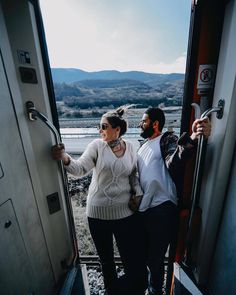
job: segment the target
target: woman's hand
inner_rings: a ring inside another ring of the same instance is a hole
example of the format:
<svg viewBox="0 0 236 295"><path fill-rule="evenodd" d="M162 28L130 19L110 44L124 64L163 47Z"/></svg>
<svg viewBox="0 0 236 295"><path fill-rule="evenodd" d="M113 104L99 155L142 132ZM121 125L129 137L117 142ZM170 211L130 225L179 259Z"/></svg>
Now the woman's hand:
<svg viewBox="0 0 236 295"><path fill-rule="evenodd" d="M52 146L51 150L51 154L53 159L58 161L61 160L62 160L64 165L69 165L70 161L70 157L69 156L65 151L65 147L63 143L60 143L60 144Z"/></svg>
<svg viewBox="0 0 236 295"><path fill-rule="evenodd" d="M130 210L134 212L138 210L139 207L142 200L142 196L136 196L132 195L129 201L128 205Z"/></svg>

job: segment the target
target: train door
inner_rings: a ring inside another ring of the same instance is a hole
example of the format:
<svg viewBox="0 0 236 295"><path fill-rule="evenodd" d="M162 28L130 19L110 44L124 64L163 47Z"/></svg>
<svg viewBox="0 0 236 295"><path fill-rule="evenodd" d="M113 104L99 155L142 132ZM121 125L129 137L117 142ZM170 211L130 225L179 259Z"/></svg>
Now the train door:
<svg viewBox="0 0 236 295"><path fill-rule="evenodd" d="M229 294L236 294L235 274L236 264L235 247L236 249L236 220L235 216L236 200L236 187L235 183L236 175L236 158L234 153L234 159L232 162L232 172L225 201L224 208L220 230L218 236L214 254L212 263L211 268L209 280L209 286L210 294L220 295L224 293Z"/></svg>
<svg viewBox="0 0 236 295"><path fill-rule="evenodd" d="M229 283L231 280L231 288L234 283L233 264L235 270L235 260L232 258L229 265L228 255L231 253L232 245L235 245L235 237L232 232L235 232L235 220L229 207L235 203L235 184L233 180L234 169L233 169L236 135L235 131L236 119L235 113L236 105L236 62L235 58L236 42L235 32L236 24L236 1L227 1L225 9L225 13L219 58L218 63L213 102L213 106L217 106L219 99L223 99L225 103L223 118L219 120L214 116L212 116L212 133L210 139L209 137L205 162L203 180L201 192L200 205L202 209L202 218L201 231L198 248L198 256L196 268L196 278L201 285L205 285L208 289L215 290L210 294L222 294L223 291L230 295L236 293L228 291ZM223 222L219 234L220 222Z"/></svg>
<svg viewBox="0 0 236 295"><path fill-rule="evenodd" d="M0 7L0 291L1 295L43 294L50 295L57 293L62 281L76 256L76 250L74 245L72 225L70 221L70 211L67 203L62 174L62 170L58 169L57 163L51 159L50 148L55 142L54 137L48 129L42 123L29 121L25 105L28 100L32 100L39 109L51 119L53 111L50 102L47 86L46 76L47 68L44 63L39 31L36 17L38 1L16 0L0 0Z"/></svg>
<svg viewBox="0 0 236 295"><path fill-rule="evenodd" d="M41 226L41 221L39 216L33 188L27 165L20 135L16 120L14 107L12 103L12 99L4 69L3 61L1 55L0 64L0 86L1 90L0 111L1 122L0 127L1 140L0 149L0 163L1 167L0 178L0 224L1 228L0 241L1 254L0 257L0 272L1 276L0 283L0 294L31 294L40 290L40 294L50 294L49 287L54 279L44 235Z"/></svg>

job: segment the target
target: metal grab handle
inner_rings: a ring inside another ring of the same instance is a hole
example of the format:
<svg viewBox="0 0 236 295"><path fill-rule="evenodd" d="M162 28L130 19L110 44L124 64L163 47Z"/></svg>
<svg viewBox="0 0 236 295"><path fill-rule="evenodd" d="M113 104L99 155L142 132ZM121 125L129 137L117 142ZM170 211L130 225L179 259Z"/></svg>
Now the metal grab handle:
<svg viewBox="0 0 236 295"><path fill-rule="evenodd" d="M221 119L223 116L224 107L225 101L221 99L220 101L219 99L218 105L217 107L213 107L209 109L202 113L201 118L208 117L211 113L215 112L217 113L216 116L218 119Z"/></svg>
<svg viewBox="0 0 236 295"><path fill-rule="evenodd" d="M27 113L29 118L29 120L34 121L38 118L44 123L48 126L53 133L55 137L56 143L57 144L61 143L60 142L60 136L57 130L53 124L48 120L49 119L37 110L36 109L33 102L31 101L27 101L26 104Z"/></svg>
<svg viewBox="0 0 236 295"><path fill-rule="evenodd" d="M191 233L192 229L194 212L197 201L197 198L199 193L201 181L201 170L203 155L204 137L205 136L201 135L198 141L198 144L196 157L196 161L194 173L194 180L191 198L192 202L191 206L189 219L188 224L188 229L185 246L185 254L184 256L183 263L185 266L189 266L189 252L191 244ZM220 100L217 107L213 107L203 112L200 118L203 119L203 118L208 117L214 112L217 112L216 117L220 120L223 116L224 104L224 100Z"/></svg>
<svg viewBox="0 0 236 295"><path fill-rule="evenodd" d="M48 119L48 118L38 111L35 107L33 102L31 101L27 101L26 104L27 113L30 121L34 121L38 118L49 127L49 128L53 133L55 137L55 139L57 146L61 142L59 133L58 131L52 123ZM75 226L73 216L73 211L71 201L70 203L69 198L65 198L66 203L68 211L68 216L72 227L70 227L71 236L72 238L74 251L75 255L73 261L73 265L76 265L78 262L79 256L77 242ZM65 170L61 160L58 163L61 171L64 189L65 195L69 196L68 182L65 171Z"/></svg>

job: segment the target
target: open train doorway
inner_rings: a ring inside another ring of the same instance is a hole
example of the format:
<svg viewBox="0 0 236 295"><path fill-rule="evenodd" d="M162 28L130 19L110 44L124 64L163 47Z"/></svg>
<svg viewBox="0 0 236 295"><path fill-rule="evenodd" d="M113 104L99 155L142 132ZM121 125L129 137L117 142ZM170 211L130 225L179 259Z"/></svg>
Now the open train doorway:
<svg viewBox="0 0 236 295"><path fill-rule="evenodd" d="M132 105L127 114L129 128L124 138L132 142L136 150L139 148L140 134L139 124L145 109L150 106L158 106L164 110L167 118L165 130L173 131L179 136L182 110L182 102L184 87L184 78L191 6L190 0L180 4L178 0L169 7L166 3L145 3L130 1L125 3L106 2L98 4L87 3L63 2L58 3L40 1L45 28L58 114L61 136L67 151L72 157L79 158L91 141L100 136L97 127L103 114L122 105ZM78 249L82 260L97 254L89 232L85 210L88 189L91 179L91 174L82 179L78 179L69 175L69 187L77 232L78 244ZM53 12L56 4L57 8L57 15ZM117 248L115 254L119 256ZM163 55L166 50L168 55ZM175 19L174 24L170 21ZM177 50L176 44L180 45Z"/></svg>

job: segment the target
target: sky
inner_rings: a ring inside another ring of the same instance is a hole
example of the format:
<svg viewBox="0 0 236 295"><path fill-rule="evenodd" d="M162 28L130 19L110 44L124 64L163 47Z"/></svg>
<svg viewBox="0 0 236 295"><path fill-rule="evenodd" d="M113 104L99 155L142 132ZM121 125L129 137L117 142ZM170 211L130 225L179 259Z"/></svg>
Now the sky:
<svg viewBox="0 0 236 295"><path fill-rule="evenodd" d="M42 13L51 67L70 68L78 68L89 72L93 71L108 70L128 71L133 70L155 73L185 73L185 67L191 7L191 0L40 0L40 4Z"/></svg>

